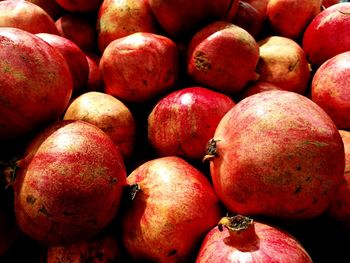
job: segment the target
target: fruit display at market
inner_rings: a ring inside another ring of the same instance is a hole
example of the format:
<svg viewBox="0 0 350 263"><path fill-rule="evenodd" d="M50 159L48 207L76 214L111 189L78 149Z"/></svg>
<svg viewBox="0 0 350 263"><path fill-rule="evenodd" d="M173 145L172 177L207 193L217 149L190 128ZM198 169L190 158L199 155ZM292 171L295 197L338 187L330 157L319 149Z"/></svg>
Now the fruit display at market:
<svg viewBox="0 0 350 263"><path fill-rule="evenodd" d="M350 118L350 1L304 0L63 0L2 0L0 7L0 262L69 263L112 262L116 263L165 262L189 263L212 262L287 262L299 263L348 262L350 258L347 251L350 240L350 192L349 181Z"/></svg>

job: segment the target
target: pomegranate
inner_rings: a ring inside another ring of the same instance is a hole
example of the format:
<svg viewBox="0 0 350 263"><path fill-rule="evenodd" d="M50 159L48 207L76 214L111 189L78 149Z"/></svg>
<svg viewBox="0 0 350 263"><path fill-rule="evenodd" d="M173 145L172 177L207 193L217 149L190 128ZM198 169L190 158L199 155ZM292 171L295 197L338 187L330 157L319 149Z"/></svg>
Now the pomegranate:
<svg viewBox="0 0 350 263"><path fill-rule="evenodd" d="M310 77L311 69L307 60L305 53L298 43L293 40L292 39L280 36L271 36L259 41L258 43L260 47L260 58L256 70L260 76L258 80L272 83L280 87L285 90L303 94L306 92L307 87Z"/></svg>
<svg viewBox="0 0 350 263"><path fill-rule="evenodd" d="M188 74L196 83L213 88L227 94L231 94L239 92L250 80L256 80L257 76L255 70L259 57L259 47L254 38L247 31L240 27L230 23L222 21L217 21L206 26L196 33L191 40L188 48L187 69Z"/></svg>
<svg viewBox="0 0 350 263"><path fill-rule="evenodd" d="M99 10L97 19L98 41L100 51L103 52L109 43L116 39L130 35L137 32L144 32L155 33L157 32L156 21L153 15L147 0L104 0Z"/></svg>
<svg viewBox="0 0 350 263"><path fill-rule="evenodd" d="M287 220L314 218L324 212L333 198L342 180L344 169L344 149L342 140L335 125L329 116L316 104L304 96L293 92L277 90L263 92L250 96L239 102L222 118L208 147L208 154L205 159L210 159L210 172L217 195L229 211L247 215L260 215Z"/></svg>
<svg viewBox="0 0 350 263"><path fill-rule="evenodd" d="M170 39L164 36L151 33L145 33L139 32L125 37L114 40L108 46L103 53L100 62L100 69L104 84L106 93L112 95L125 102L143 102L151 99L167 91L174 86L177 78L178 66L178 50L176 44Z"/></svg>
<svg viewBox="0 0 350 263"><path fill-rule="evenodd" d="M338 130L341 136L344 144L345 156L345 165L344 176L342 182L338 191L337 191L335 199L331 203L329 208L327 211L328 216L332 219L336 221L341 223L341 225L347 228L350 228L350 132L343 130Z"/></svg>
<svg viewBox="0 0 350 263"><path fill-rule="evenodd" d="M55 48L62 54L66 61L70 71L72 77L73 83L73 91L76 93L83 88L87 81L89 72L89 68L86 56L82 50L73 42L67 38L56 35L45 33L35 34Z"/></svg>
<svg viewBox="0 0 350 263"><path fill-rule="evenodd" d="M63 13L63 9L59 6L55 0L27 0L25 1L30 2L37 5L46 11L51 17L54 21L59 18L62 13Z"/></svg>
<svg viewBox="0 0 350 263"><path fill-rule="evenodd" d="M154 159L143 164L134 170L127 178L128 185L132 187L133 199L124 212L122 216L123 242L131 257L137 260L157 262L188 262L198 243L204 236L220 219L220 209L219 202L210 183L203 174L181 158L172 156Z"/></svg>
<svg viewBox="0 0 350 263"><path fill-rule="evenodd" d="M103 0L88 0L90 1L82 0L55 0L64 10L72 12L79 12L84 13L97 11L99 7Z"/></svg>
<svg viewBox="0 0 350 263"><path fill-rule="evenodd" d="M120 262L121 254L117 241L112 236L108 235L92 240L88 241L65 246L57 247L49 247L47 251L46 263L82 263L86 262L97 263L101 263Z"/></svg>
<svg viewBox="0 0 350 263"><path fill-rule="evenodd" d="M33 34L45 32L46 33L58 34L54 21L46 11L37 5L32 3L28 1L6 0L4 1L0 1L0 12L1 16L0 23L0 27L12 27L24 30Z"/></svg>
<svg viewBox="0 0 350 263"><path fill-rule="evenodd" d="M88 64L89 70L88 79L86 84L85 89L87 92L92 91L103 91L103 81L99 68L100 56L94 53L90 52L85 53Z"/></svg>
<svg viewBox="0 0 350 263"><path fill-rule="evenodd" d="M69 69L63 56L53 47L38 37L26 31L14 28L0 28L0 67L1 71L0 78L1 88L0 111L0 140L14 139L20 137L25 136L49 122L57 120L68 105L72 92L72 81Z"/></svg>
<svg viewBox="0 0 350 263"><path fill-rule="evenodd" d="M82 121L59 121L50 126L35 137L27 149L22 159L18 161L18 173L13 185L14 189L14 202L16 219L19 226L25 234L45 245L52 246L58 246L85 241L91 238L107 226L115 216L120 203L122 191L126 183L126 172L121 154L111 139L101 130L95 126Z"/></svg>
<svg viewBox="0 0 350 263"><path fill-rule="evenodd" d="M350 51L341 53L331 58L322 64L317 70L312 80L311 89L311 99L327 112L339 129L346 129L350 128L350 92L348 88L350 85Z"/></svg>
<svg viewBox="0 0 350 263"><path fill-rule="evenodd" d="M259 81L254 81L256 82L249 83L242 91L239 95L240 100L241 100L247 97L264 91L275 90L282 90L280 87L274 84L269 82Z"/></svg>
<svg viewBox="0 0 350 263"><path fill-rule="evenodd" d="M174 155L181 156L185 158L201 160L205 154L205 146L209 139L213 137L216 127L220 120L229 109L235 105L234 101L229 97L223 94L201 87L191 87L178 90L162 98L154 107L148 118L148 139L150 143L157 151L160 156L169 156Z"/></svg>
<svg viewBox="0 0 350 263"><path fill-rule="evenodd" d="M196 263L209 263L248 262L252 263L259 262L308 263L312 263L312 259L298 240L285 231L268 224L255 221L245 216L238 215L231 217L223 217L218 224L218 226L214 228L206 235L196 259Z"/></svg>
<svg viewBox="0 0 350 263"><path fill-rule="evenodd" d="M317 15L307 27L304 33L302 41L302 46L310 63L317 67L332 57L340 53L350 50L350 35L348 31L350 24L349 13L350 15L350 2L345 3L345 2L330 6Z"/></svg>
<svg viewBox="0 0 350 263"><path fill-rule="evenodd" d="M321 12L322 0L269 0L267 7L267 19L271 28L275 34L289 38L294 39L299 39L303 34L306 28L315 16Z"/></svg>
<svg viewBox="0 0 350 263"><path fill-rule="evenodd" d="M189 35L209 21L221 20L225 18L228 13L232 18L236 12L238 0L218 0L214 1L208 0L166 0L148 0L148 1L153 12L158 21L165 31L173 38L181 38Z"/></svg>
<svg viewBox="0 0 350 263"><path fill-rule="evenodd" d="M97 44L96 37L97 39L97 34L94 23L91 22L91 17L85 16L75 13L68 13L63 15L55 22L59 35L68 39L75 43L82 51L87 52L85 51L91 52L96 50Z"/></svg>
<svg viewBox="0 0 350 263"><path fill-rule="evenodd" d="M136 129L136 123L130 110L119 100L110 95L99 92L87 92L76 98L68 107L64 116L64 120L80 120L88 122L102 129L113 141L119 149L123 157L127 159L131 157L133 150L135 141Z"/></svg>

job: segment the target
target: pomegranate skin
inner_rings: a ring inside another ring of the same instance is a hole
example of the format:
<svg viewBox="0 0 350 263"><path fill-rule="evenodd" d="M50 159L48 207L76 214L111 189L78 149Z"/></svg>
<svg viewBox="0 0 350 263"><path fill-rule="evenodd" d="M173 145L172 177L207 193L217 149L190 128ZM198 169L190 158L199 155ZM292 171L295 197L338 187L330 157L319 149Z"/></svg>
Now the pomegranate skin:
<svg viewBox="0 0 350 263"><path fill-rule="evenodd" d="M317 15L311 22L306 29L303 36L302 43L303 50L304 50L310 63L316 67L319 66L327 60L336 55L350 50L350 35L348 30L350 27L350 21L347 16L350 12L350 3L346 2L337 4L333 5L327 8Z"/></svg>
<svg viewBox="0 0 350 263"><path fill-rule="evenodd" d="M62 55L53 47L38 37L32 34L22 30L14 28L0 28L0 68L2 72L0 75L1 91L0 108L0 140L12 139L24 136L49 122L57 120L67 107L72 94L72 79L66 62Z"/></svg>
<svg viewBox="0 0 350 263"><path fill-rule="evenodd" d="M122 218L123 242L129 254L133 259L142 261L149 260L153 262L187 262L201 239L220 219L220 205L211 184L204 175L184 160L178 157L164 157L146 162L134 170L127 178L128 185L138 184L140 189L124 213Z"/></svg>
<svg viewBox="0 0 350 263"><path fill-rule="evenodd" d="M221 232L218 227L213 228L206 236L202 244L196 259L195 263L260 263L267 262L276 263L280 262L287 263L312 263L312 259L299 242L292 236L286 232L273 226L263 223L255 221L250 227L254 229L244 229L231 234L229 229L224 228Z"/></svg>
<svg viewBox="0 0 350 263"><path fill-rule="evenodd" d="M242 28L231 23L222 21L217 21L206 26L200 30L194 35L189 44L187 62L187 72L190 78L197 83L203 86L207 86L220 91L226 94L231 94L239 92L249 81L258 79L255 69L259 59L259 47L252 35Z"/></svg>
<svg viewBox="0 0 350 263"><path fill-rule="evenodd" d="M35 35L38 36L58 50L63 56L65 59L69 68L72 77L73 85L73 90L75 94L82 89L87 82L89 73L89 66L87 61L86 56L82 50L72 41L64 37L57 35L46 33L40 33Z"/></svg>
<svg viewBox="0 0 350 263"><path fill-rule="evenodd" d="M65 113L63 119L68 120L80 120L88 122L98 127L108 135L119 149L124 159L130 158L133 152L134 148L136 132L136 123L132 114L125 104L113 96L99 92L87 92L78 97L70 104Z"/></svg>
<svg viewBox="0 0 350 263"><path fill-rule="evenodd" d="M73 0L75 1L69 0L55 0L64 10L72 12L82 12L80 13L92 12L97 11L103 0L88 0L90 1L82 0Z"/></svg>
<svg viewBox="0 0 350 263"><path fill-rule="evenodd" d="M223 94L201 87L189 87L174 92L162 98L153 109L148 118L148 139L151 144L157 151L160 156L170 156L175 155L190 159L197 159L201 160L205 154L205 147L209 139L213 137L216 127L220 120L229 109L235 105L234 101L229 97Z"/></svg>
<svg viewBox="0 0 350 263"><path fill-rule="evenodd" d="M0 27L12 27L16 28L21 29L34 34L39 33L45 33L58 34L57 27L56 29L55 23L48 13L43 9L37 5L27 1L6 0L4 1L0 1L0 12L1 16L0 23Z"/></svg>
<svg viewBox="0 0 350 263"><path fill-rule="evenodd" d="M283 90L292 91L300 94L304 94L307 88L311 73L310 67L304 51L299 44L292 39L280 36L271 36L261 40L258 42L260 49L260 58L256 70L259 75L259 81L269 82L278 86Z"/></svg>
<svg viewBox="0 0 350 263"><path fill-rule="evenodd" d="M107 226L115 216L119 206L123 189L126 183L126 172L121 154L112 141L104 132L95 126L81 121L59 121L50 126L36 136L27 149L23 158L18 162L19 170L14 183L14 202L16 221L21 230L30 237L48 246L60 246L73 243L87 241Z"/></svg>
<svg viewBox="0 0 350 263"><path fill-rule="evenodd" d="M322 64L316 71L311 84L311 99L322 108L323 108L332 119L339 129L350 129L350 92L348 87L350 86L350 51L347 52L341 53L331 58Z"/></svg>
<svg viewBox="0 0 350 263"><path fill-rule="evenodd" d="M336 192L342 179L344 170L344 147L338 131L330 117L315 103L303 96L293 92L273 90L260 93L250 96L236 104L222 119L218 125L213 138L216 150L210 164L210 172L217 195L229 211L235 212L245 215L261 215L288 220L312 218L319 215L325 211Z"/></svg>
<svg viewBox="0 0 350 263"><path fill-rule="evenodd" d="M261 81L257 81L255 82L249 83L242 91L239 95L240 100L255 94L258 93L271 90L283 90L278 86L272 83L268 82Z"/></svg>
<svg viewBox="0 0 350 263"><path fill-rule="evenodd" d="M345 130L338 130L341 136L344 144L345 156L345 165L344 176L341 184L338 190L334 199L331 203L327 211L327 215L333 220L339 223L346 228L350 229L350 132Z"/></svg>
<svg viewBox="0 0 350 263"><path fill-rule="evenodd" d="M112 95L125 102L143 102L152 99L174 87L178 74L178 50L176 44L169 38L156 34L139 32L113 41L109 44L103 53L99 65L101 74L104 81L105 89L106 93Z"/></svg>
<svg viewBox="0 0 350 263"><path fill-rule="evenodd" d="M103 84L103 80L99 69L100 55L94 54L96 53L86 52L85 54L88 63L89 71L88 79L86 85L84 89L87 92L91 91L95 91L102 92L104 88Z"/></svg>
<svg viewBox="0 0 350 263"><path fill-rule="evenodd" d="M106 47L114 40L138 32L142 32L157 33L156 22L147 0L104 0L99 9L97 20L98 39L98 43L100 51L103 52Z"/></svg>

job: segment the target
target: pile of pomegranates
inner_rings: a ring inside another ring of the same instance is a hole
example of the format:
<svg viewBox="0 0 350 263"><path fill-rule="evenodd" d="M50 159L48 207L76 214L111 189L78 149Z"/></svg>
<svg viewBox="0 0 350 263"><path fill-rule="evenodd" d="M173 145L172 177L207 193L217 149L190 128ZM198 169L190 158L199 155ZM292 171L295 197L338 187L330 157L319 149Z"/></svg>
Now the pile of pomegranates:
<svg viewBox="0 0 350 263"><path fill-rule="evenodd" d="M350 2L336 0L145 0L0 0L0 262L68 263L113 262L199 263L230 262L276 262L291 263L346 262L350 260L347 251L350 237Z"/></svg>

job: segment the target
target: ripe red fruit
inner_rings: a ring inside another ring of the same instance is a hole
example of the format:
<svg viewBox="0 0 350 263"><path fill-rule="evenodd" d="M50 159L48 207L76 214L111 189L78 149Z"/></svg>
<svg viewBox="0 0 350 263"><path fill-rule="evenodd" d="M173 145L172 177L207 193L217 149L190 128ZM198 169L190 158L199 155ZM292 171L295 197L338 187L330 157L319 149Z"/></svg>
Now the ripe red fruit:
<svg viewBox="0 0 350 263"><path fill-rule="evenodd" d="M203 174L179 157L164 157L146 162L134 170L127 178L128 185L132 186L137 184L139 191L123 213L122 224L124 244L130 256L137 260L150 260L154 262L187 262L201 239L220 219L220 206L211 184Z"/></svg>
<svg viewBox="0 0 350 263"><path fill-rule="evenodd" d="M130 110L118 99L110 95L99 92L87 92L76 98L68 107L64 116L64 120L80 120L88 122L98 127L108 135L119 149L124 158L130 158L134 149L136 129L136 123Z"/></svg>
<svg viewBox="0 0 350 263"><path fill-rule="evenodd" d="M277 218L287 219L302 219L311 218L319 215L325 211L336 192L342 179L344 170L344 147L338 131L330 117L316 104L304 96L293 92L275 90L263 92L250 96L236 104L222 119L218 125L206 158L211 160L210 171L216 193L228 210L246 215L264 215Z"/></svg>
<svg viewBox="0 0 350 263"><path fill-rule="evenodd" d="M302 46L310 63L316 66L320 66L323 62L340 53L350 50L350 33L349 35L350 21L349 17L350 9L350 3L343 2L338 4L333 5L324 10L316 16L308 26L303 36L302 42Z"/></svg>
<svg viewBox="0 0 350 263"><path fill-rule="evenodd" d="M308 253L296 239L288 233L271 225L265 223L254 221L246 217L239 215L231 217L225 217L221 219L217 227L213 228L206 236L202 244L196 259L196 263L211 263L246 262L257 263L261 262L308 263L312 263L312 260Z"/></svg>
<svg viewBox="0 0 350 263"><path fill-rule="evenodd" d="M327 211L328 216L333 220L339 223L346 228L350 228L350 132L343 130L338 130L341 136L344 144L345 156L345 166L344 175L343 179L334 199L331 203L329 208Z"/></svg>
<svg viewBox="0 0 350 263"><path fill-rule="evenodd" d="M89 72L88 79L86 84L85 89L87 92L92 91L103 91L103 80L100 72L99 65L100 59L100 55L95 54L95 53L88 52L86 53L85 53L89 68Z"/></svg>
<svg viewBox="0 0 350 263"><path fill-rule="evenodd" d="M178 90L164 97L156 104L148 118L148 139L151 145L155 148L159 155L164 156L176 155L192 159L197 159L201 160L205 154L205 147L209 139L213 137L216 127L220 120L230 108L235 105L234 101L229 97L223 94L201 87L191 87Z"/></svg>
<svg viewBox="0 0 350 263"><path fill-rule="evenodd" d="M0 23L0 27L12 27L24 30L33 34L46 32L45 33L59 34L53 20L46 11L37 5L27 1L6 0L4 1L0 1L0 12L1 16Z"/></svg>
<svg viewBox="0 0 350 263"><path fill-rule="evenodd" d="M266 15L270 26L274 33L278 35L293 39L299 39L303 34L305 30L314 17L321 12L322 0L269 0L268 2Z"/></svg>
<svg viewBox="0 0 350 263"><path fill-rule="evenodd" d="M231 94L239 92L249 81L258 79L255 70L259 57L259 47L254 38L244 29L228 22L219 21L209 24L203 28L194 35L189 44L187 62L187 73L196 83L213 88L227 94Z"/></svg>
<svg viewBox="0 0 350 263"><path fill-rule="evenodd" d="M156 25L156 21L153 15L147 0L104 0L99 10L97 19L98 41L100 51L103 52L109 43L116 39L130 35L137 32L144 32L155 33L157 32Z"/></svg>
<svg viewBox="0 0 350 263"><path fill-rule="evenodd" d="M346 129L350 128L350 89L349 91L350 83L350 51L341 53L331 58L322 64L317 70L312 80L311 89L311 99L327 112L339 129Z"/></svg>
<svg viewBox="0 0 350 263"><path fill-rule="evenodd" d="M264 91L275 90L283 90L283 89L276 85L270 82L258 81L250 83L242 90L242 91L239 95L240 100L241 100L247 97Z"/></svg>
<svg viewBox="0 0 350 263"><path fill-rule="evenodd" d="M63 56L53 47L38 37L32 34L22 30L13 28L0 28L0 81L1 85L0 90L0 140L5 140L11 138L17 138L26 135L32 131L47 123L58 119L68 105L72 92L72 81L69 69Z"/></svg>
<svg viewBox="0 0 350 263"><path fill-rule="evenodd" d="M39 6L47 12L51 17L54 21L59 18L59 16L63 13L63 9L59 6L55 0L27 0L25 1L30 2Z"/></svg>
<svg viewBox="0 0 350 263"><path fill-rule="evenodd" d="M35 34L55 48L62 54L66 61L70 71L72 77L73 83L73 88L74 92L76 92L83 88L87 82L89 71L88 63L85 55L81 49L73 42L67 38L56 35L44 33Z"/></svg>
<svg viewBox="0 0 350 263"><path fill-rule="evenodd" d="M178 66L178 50L176 44L170 39L164 36L151 33L144 33L140 32L112 41L104 51L100 61L100 69L102 77L104 81L106 93L112 95L125 102L143 102L154 98L154 97L167 91L174 86L177 78Z"/></svg>
<svg viewBox="0 0 350 263"><path fill-rule="evenodd" d="M28 147L24 156L18 163L19 168L17 176L14 182L14 201L16 220L22 231L32 238L46 245L58 246L78 242L86 241L106 227L115 216L119 206L123 189L126 183L126 172L121 154L111 139L101 130L95 126L81 121L60 121L52 125L40 133L34 139Z"/></svg>
<svg viewBox="0 0 350 263"><path fill-rule="evenodd" d="M302 94L306 91L311 72L309 64L304 51L299 44L292 39L280 36L272 36L261 40L258 43L260 47L260 58L256 70L260 74L259 81L269 82L278 86L284 90L291 91Z"/></svg>
<svg viewBox="0 0 350 263"><path fill-rule="evenodd" d="M160 0L148 0L151 8L156 18L165 31L172 37L179 38L190 34L196 29L209 21L222 20L231 12L230 16L234 16L236 8L231 9L231 7L236 7L238 0L218 0L214 1L208 0L166 0L168 1Z"/></svg>
<svg viewBox="0 0 350 263"><path fill-rule="evenodd" d="M81 13L92 12L97 11L103 0L88 0L90 1L82 0L73 0L75 1L69 0L56 0L56 1L61 7L67 11L74 12L83 12Z"/></svg>

